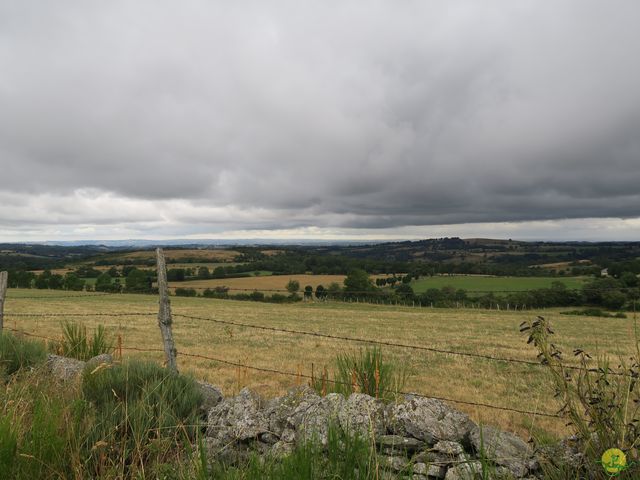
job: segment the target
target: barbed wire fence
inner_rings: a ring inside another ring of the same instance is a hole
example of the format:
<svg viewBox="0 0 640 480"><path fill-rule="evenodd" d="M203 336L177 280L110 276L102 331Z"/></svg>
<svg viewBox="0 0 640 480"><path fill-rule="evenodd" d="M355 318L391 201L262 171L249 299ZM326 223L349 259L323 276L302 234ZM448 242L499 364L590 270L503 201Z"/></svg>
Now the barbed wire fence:
<svg viewBox="0 0 640 480"><path fill-rule="evenodd" d="M436 347L381 340L270 326L253 324L187 314L178 312L171 317L187 319L198 322L237 327L292 336L304 336L369 345L405 349L412 351L466 358L472 358L490 362L499 362L545 368L541 363L536 361L440 348ZM59 340L51 337L28 331L23 328L18 328L15 319L22 318L56 319L61 318L90 318L148 317L159 316L159 323L163 320L158 312L89 312L75 313L4 312L3 308L6 298L3 294L0 300L0 333L3 318L14 318L14 328L5 326L5 329L20 335L36 338L50 342L55 342ZM299 371L294 372L248 364L210 355L206 352L197 353L174 350L176 357L202 360L235 368L239 368L291 378L298 383L302 380L314 381L319 378ZM513 413L522 415L562 420L564 417L558 413L546 411L529 410L512 406L499 405L467 399L404 391L390 391L391 393L436 399L457 404ZM121 294L101 292L80 292L76 294L8 297L18 299L66 299L82 297L108 297ZM119 334L117 348L122 359L122 351L140 353L169 354L166 348L146 348L124 345ZM350 387L353 385L326 378L327 383ZM566 365L568 370L579 370L583 367L575 365ZM281 289L260 289L260 291L289 292ZM626 372L612 372L616 375L626 375ZM168 288L163 295L168 296ZM234 289L246 291L249 289Z"/></svg>

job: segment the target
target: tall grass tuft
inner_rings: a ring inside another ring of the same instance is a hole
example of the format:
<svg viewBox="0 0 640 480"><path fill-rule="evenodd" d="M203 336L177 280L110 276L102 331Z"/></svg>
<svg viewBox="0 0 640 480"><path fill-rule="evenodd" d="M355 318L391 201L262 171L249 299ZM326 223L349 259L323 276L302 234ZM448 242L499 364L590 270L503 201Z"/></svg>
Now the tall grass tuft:
<svg viewBox="0 0 640 480"><path fill-rule="evenodd" d="M26 368L34 366L44 362L47 354L45 346L40 342L18 337L8 333L2 333L0 336L0 376L5 375L10 375L22 368Z"/></svg>
<svg viewBox="0 0 640 480"><path fill-rule="evenodd" d="M408 367L386 360L380 347L375 346L351 353L347 352L336 355L335 362L334 380L330 380L326 371L318 378L312 378L312 387L320 393L325 394L329 391L343 394L347 396L355 392L365 393L373 397L388 400L393 399L396 393L403 389L408 377Z"/></svg>
<svg viewBox="0 0 640 480"><path fill-rule="evenodd" d="M85 361L100 354L109 353L113 353L114 349L114 342L109 337L104 326L99 325L90 336L85 325L72 322L66 322L62 324L63 338L59 343L52 345L52 349L61 355Z"/></svg>
<svg viewBox="0 0 640 480"><path fill-rule="evenodd" d="M552 459L544 465L546 478L610 478L599 463L603 453L610 448L618 448L625 452L629 463L637 463L617 478L640 478L640 469L637 464L640 441L640 386L637 381L640 376L640 348L637 331L635 341L636 351L628 361L621 357L615 365L605 356L599 355L594 359L586 352L580 349L573 350L573 355L578 361L578 368L569 368L560 350L552 340L554 333L549 321L541 316L533 321L522 323L521 330L529 335L528 342L533 344L539 352L538 357L547 367L555 389L555 396L561 403L560 414L568 420L568 425L574 430L580 451L584 456L581 464L572 466L564 465Z"/></svg>
<svg viewBox="0 0 640 480"><path fill-rule="evenodd" d="M290 455L281 459L262 459L256 455L251 457L244 465L229 467L222 464L215 464L210 467L208 478L218 480L319 480L326 479L359 480L383 478L383 474L376 460L376 452L367 438L352 435L335 425L330 425L328 432L327 445L323 448L319 442L312 440L297 446ZM405 472L410 475L410 471Z"/></svg>
<svg viewBox="0 0 640 480"><path fill-rule="evenodd" d="M102 369L87 369L83 374L82 390L85 398L95 409L95 421L86 434L89 460L93 475L99 476L107 472L123 474L129 469L143 471L151 465L158 465L168 461L175 452L175 445L193 441L201 422L198 415L198 409L202 399L201 394L195 382L190 378L174 374L154 364L140 361L132 361Z"/></svg>

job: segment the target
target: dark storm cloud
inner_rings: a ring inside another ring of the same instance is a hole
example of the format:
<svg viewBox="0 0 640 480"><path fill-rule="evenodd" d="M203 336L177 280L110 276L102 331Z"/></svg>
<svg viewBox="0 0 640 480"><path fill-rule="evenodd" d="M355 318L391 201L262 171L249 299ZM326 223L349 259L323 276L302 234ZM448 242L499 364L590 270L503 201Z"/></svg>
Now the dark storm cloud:
<svg viewBox="0 0 640 480"><path fill-rule="evenodd" d="M169 224L185 232L249 228L289 228L317 226L359 228L598 217L637 217L640 198L640 35L638 2L420 1L249 2L245 1L36 2L3 0L0 11L0 225L138 224L139 231Z"/></svg>

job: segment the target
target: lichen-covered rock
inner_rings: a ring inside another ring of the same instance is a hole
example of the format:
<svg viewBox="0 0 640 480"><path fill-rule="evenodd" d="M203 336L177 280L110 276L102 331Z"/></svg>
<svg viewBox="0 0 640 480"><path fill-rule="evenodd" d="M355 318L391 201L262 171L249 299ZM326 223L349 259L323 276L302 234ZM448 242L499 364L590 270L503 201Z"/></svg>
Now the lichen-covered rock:
<svg viewBox="0 0 640 480"><path fill-rule="evenodd" d="M441 440L459 442L464 441L475 425L467 415L452 408L440 400L408 395L403 402L389 405L386 411L386 423L388 428L392 433L403 436L409 436L424 441L431 446Z"/></svg>
<svg viewBox="0 0 640 480"><path fill-rule="evenodd" d="M323 445L327 445L330 424L338 425L338 412L343 409L346 401L342 395L335 393L331 393L324 397L309 397L299 404L287 419L288 425L295 431L296 443L301 443L311 441L316 441Z"/></svg>
<svg viewBox="0 0 640 480"><path fill-rule="evenodd" d="M387 431L384 422L384 414L385 406L383 402L366 394L360 393L352 393L338 412L339 424L343 430L352 434L357 434L362 436L375 435L382 435Z"/></svg>
<svg viewBox="0 0 640 480"><path fill-rule="evenodd" d="M445 476L445 480L473 480L477 478L479 479L482 472L482 466L481 462L477 461L471 461L460 464L448 469Z"/></svg>
<svg viewBox="0 0 640 480"><path fill-rule="evenodd" d="M86 364L82 361L76 359L50 354L47 359L46 365L53 376L63 381L66 381L78 379Z"/></svg>
<svg viewBox="0 0 640 480"><path fill-rule="evenodd" d="M582 471L594 470L594 466L589 464L585 456L582 452L576 437L569 437L556 444L546 445L537 449L535 456L539 463L559 467L565 466L575 471Z"/></svg>
<svg viewBox="0 0 640 480"><path fill-rule="evenodd" d="M432 447L432 451L442 453L447 455L454 456L460 455L464 453L464 447L460 443L451 441L439 441Z"/></svg>
<svg viewBox="0 0 640 480"><path fill-rule="evenodd" d="M86 362L85 367L88 371L92 371L98 368L103 368L111 366L113 363L113 355L105 353L93 357Z"/></svg>
<svg viewBox="0 0 640 480"><path fill-rule="evenodd" d="M321 397L312 389L308 387L297 387L289 390L286 395L272 399L266 402L264 409L264 414L268 422L270 432L279 437L282 437L284 431L288 429L291 430L291 425L288 420L299 407L304 408L320 401ZM288 442L293 440L284 440Z"/></svg>
<svg viewBox="0 0 640 480"><path fill-rule="evenodd" d="M201 412L208 413L210 409L214 407L220 403L224 398L221 390L217 387L208 383L200 381L197 381L197 386L202 395L202 402L200 408Z"/></svg>
<svg viewBox="0 0 640 480"><path fill-rule="evenodd" d="M401 472L407 470L410 464L409 460L403 456L391 456L379 455L378 458L379 465L383 468L391 470L395 472Z"/></svg>
<svg viewBox="0 0 640 480"><path fill-rule="evenodd" d="M470 433L470 440L473 446L479 454L484 456L489 459L494 463L508 468L516 477L524 477L528 472L538 468L538 464L536 460L532 458L532 449L521 439L513 434L501 431L493 427L487 426L477 427Z"/></svg>
<svg viewBox="0 0 640 480"><path fill-rule="evenodd" d="M429 478L441 479L445 477L447 469L443 466L431 464L419 463L415 463L412 469L415 474L422 475Z"/></svg>
<svg viewBox="0 0 640 480"><path fill-rule="evenodd" d="M209 411L208 416L207 436L225 444L255 439L262 433L270 432L268 422L261 409L261 400L256 394L245 388L237 396L223 400Z"/></svg>
<svg viewBox="0 0 640 480"><path fill-rule="evenodd" d="M269 453L270 456L274 458L282 458L287 456L291 454L296 446L292 443L285 442L283 441L279 441L273 445Z"/></svg>

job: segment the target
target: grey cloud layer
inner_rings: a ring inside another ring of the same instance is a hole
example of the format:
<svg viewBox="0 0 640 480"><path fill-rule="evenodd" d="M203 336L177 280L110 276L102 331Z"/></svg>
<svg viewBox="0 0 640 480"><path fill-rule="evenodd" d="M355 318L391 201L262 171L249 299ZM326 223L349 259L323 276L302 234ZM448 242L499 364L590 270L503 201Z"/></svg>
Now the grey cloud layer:
<svg viewBox="0 0 640 480"><path fill-rule="evenodd" d="M69 224L159 222L167 216L186 225L212 224L212 228L287 228L313 226L372 228L412 225L598 217L637 217L640 198L640 29L640 4L634 1L509 1L346 1L312 2L186 1L39 2L3 0L0 4L0 190L5 206L31 197L32 206L19 211L0 208L0 224L64 222ZM113 211L91 208L79 190L101 192L119 205Z"/></svg>

